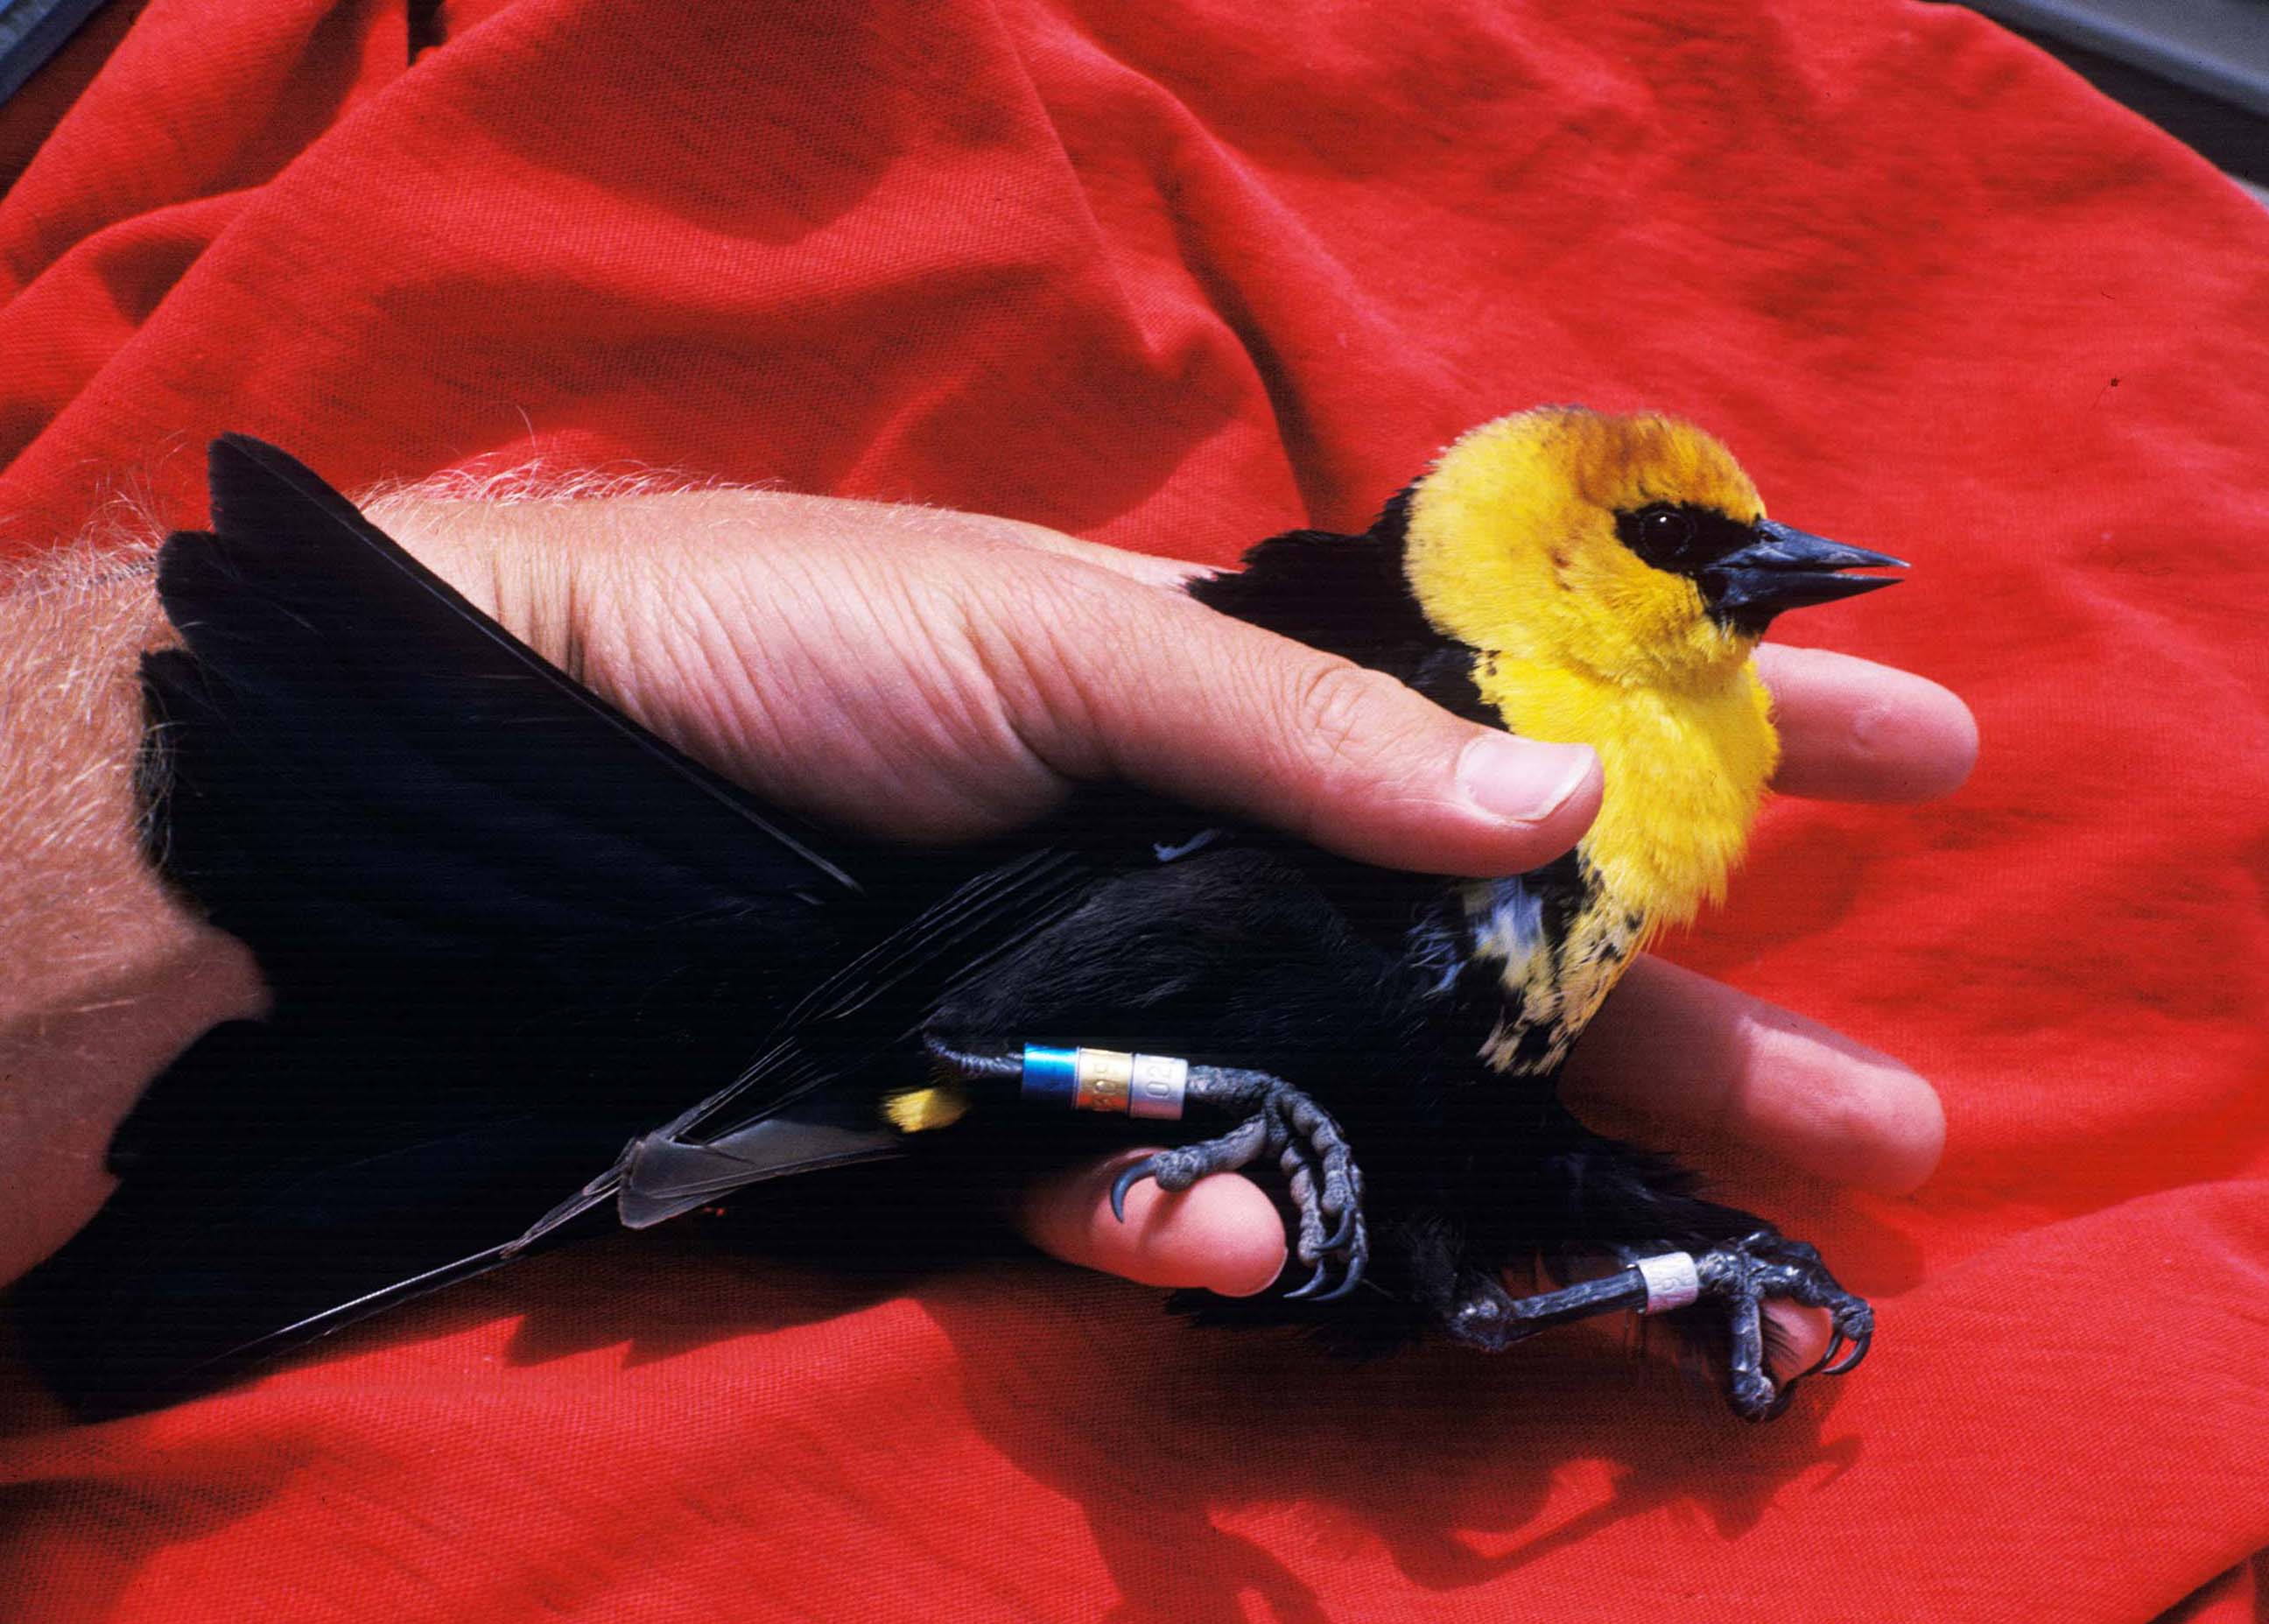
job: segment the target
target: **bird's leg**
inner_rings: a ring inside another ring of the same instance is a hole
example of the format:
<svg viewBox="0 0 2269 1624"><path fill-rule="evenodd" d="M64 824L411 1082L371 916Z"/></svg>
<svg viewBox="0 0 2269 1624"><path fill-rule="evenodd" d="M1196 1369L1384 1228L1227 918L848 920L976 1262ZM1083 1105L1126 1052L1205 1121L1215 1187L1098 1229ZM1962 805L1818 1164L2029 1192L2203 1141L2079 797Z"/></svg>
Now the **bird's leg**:
<svg viewBox="0 0 2269 1624"><path fill-rule="evenodd" d="M1842 1288L1811 1246L1763 1229L1698 1251L1616 1247L1626 1266L1612 1275L1515 1298L1493 1278L1468 1274L1444 1313L1445 1328L1460 1340L1495 1352L1555 1325L1610 1312L1716 1314L1727 1330L1728 1400L1737 1414L1751 1421L1766 1420L1784 1407L1796 1378L1777 1386L1764 1368L1763 1303L1778 1297L1830 1313L1834 1339L1814 1370L1822 1375L1842 1375L1861 1362L1872 1340L1874 1316L1868 1303Z"/></svg>
<svg viewBox="0 0 2269 1624"><path fill-rule="evenodd" d="M1566 1261L1601 1252L1622 1266L1604 1277L1516 1297L1491 1273L1460 1265L1452 1290L1435 1305L1451 1335L1483 1348L1499 1349L1553 1325L1613 1311L1675 1315L1673 1324L1723 1325L1730 1406L1747 1420L1765 1420L1783 1408L1794 1381L1776 1384L1764 1368L1763 1305L1776 1298L1828 1311L1834 1337L1816 1371L1838 1376L1854 1368L1866 1352L1874 1330L1873 1309L1838 1283L1813 1246L1782 1236L1754 1215L1689 1194L1689 1177L1658 1156L1594 1134L1564 1118L1523 1203L1531 1213L1552 1214L1531 1236L1543 1254Z"/></svg>
<svg viewBox="0 0 2269 1624"><path fill-rule="evenodd" d="M1293 1255L1314 1273L1286 1296L1327 1302L1346 1296L1360 1282L1370 1259L1370 1240L1363 1210L1364 1181L1338 1123L1312 1096L1273 1074L1095 1050L1061 1050L1028 1045L1016 1053L979 1053L930 1037L925 1044L934 1061L972 1081L1020 1077L1024 1096L1081 1109L1124 1111L1134 1116L1173 1119L1195 1108L1219 1114L1244 1113L1235 1126L1216 1137L1146 1155L1120 1172L1109 1195L1114 1214L1123 1222L1126 1194L1145 1177L1170 1192L1182 1192L1209 1174L1237 1170L1272 1155L1284 1175L1297 1216ZM1336 1264L1341 1277L1320 1295Z"/></svg>

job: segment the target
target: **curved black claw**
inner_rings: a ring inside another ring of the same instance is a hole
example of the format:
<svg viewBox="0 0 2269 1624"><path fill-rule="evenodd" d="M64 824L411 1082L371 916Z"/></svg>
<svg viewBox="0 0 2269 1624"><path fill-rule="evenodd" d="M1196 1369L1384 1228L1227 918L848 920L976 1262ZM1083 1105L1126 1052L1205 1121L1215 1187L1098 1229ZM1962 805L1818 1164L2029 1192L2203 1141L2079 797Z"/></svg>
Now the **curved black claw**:
<svg viewBox="0 0 2269 1624"><path fill-rule="evenodd" d="M1874 1328L1873 1308L1838 1284L1813 1247L1767 1230L1708 1251L1695 1259L1704 1300L1720 1304L1727 1318L1730 1342L1728 1398L1736 1413L1751 1421L1768 1420L1784 1408L1798 1377L1777 1387L1763 1369L1760 1309L1767 1300L1784 1299L1829 1311L1834 1325L1831 1343L1814 1373L1830 1376L1844 1374L1858 1365L1871 1345Z"/></svg>
<svg viewBox="0 0 2269 1624"><path fill-rule="evenodd" d="M1276 1148L1297 1216L1294 1257L1315 1269L1312 1278L1284 1296L1321 1303L1341 1300L1359 1285L1368 1264L1369 1238L1362 1206L1364 1183L1336 1121L1309 1096L1281 1082L1268 1091L1261 1113L1274 1123L1269 1142ZM1337 1262L1341 1277L1330 1289L1319 1291Z"/></svg>
<svg viewBox="0 0 2269 1624"><path fill-rule="evenodd" d="M1148 1177L1167 1191L1183 1191L1208 1174L1240 1169L1272 1152L1284 1174L1297 1220L1293 1256L1314 1271L1309 1280L1283 1296L1327 1303L1344 1296L1361 1282L1369 1260L1369 1238L1363 1211L1363 1179L1336 1121L1306 1094L1262 1073L1213 1073L1210 1079L1222 1084L1216 1101L1258 1107L1237 1126L1214 1139L1148 1155L1120 1171L1109 1195L1114 1218L1125 1222L1125 1200L1134 1185ZM1341 1278L1326 1290L1335 1264Z"/></svg>
<svg viewBox="0 0 2269 1624"><path fill-rule="evenodd" d="M1364 1276L1367 1262L1367 1253L1350 1254L1341 1281L1337 1286L1312 1299L1317 1303L1335 1302L1344 1298L1354 1291Z"/></svg>
<svg viewBox="0 0 2269 1624"><path fill-rule="evenodd" d="M1826 1376L1840 1376L1856 1369L1866 1357L1872 1344L1873 1325L1873 1310L1862 1303L1858 1305L1866 1322L1847 1334L1839 1323L1829 1353L1816 1374ZM1847 1341L1850 1345L1850 1354L1839 1360L1834 1360L1835 1350Z"/></svg>
<svg viewBox="0 0 2269 1624"><path fill-rule="evenodd" d="M1330 1273L1331 1261L1328 1256L1318 1263L1310 1279L1299 1287L1281 1294L1283 1300L1311 1300L1319 1304L1338 1301L1350 1294L1363 1280L1367 1264L1367 1252L1348 1256L1341 1281L1329 1290L1314 1296Z"/></svg>
<svg viewBox="0 0 2269 1624"><path fill-rule="evenodd" d="M1126 1222L1125 1200L1133 1186L1142 1178L1155 1175L1157 1156L1145 1156L1124 1169L1114 1181L1109 1194L1110 1206L1115 1220L1122 1224Z"/></svg>
<svg viewBox="0 0 2269 1624"><path fill-rule="evenodd" d="M1115 1220L1125 1222L1125 1199L1134 1185L1146 1177L1155 1180L1162 1189L1176 1192L1186 1190L1207 1174L1241 1168L1260 1156L1271 1145L1271 1126L1265 1113L1259 1113L1216 1139L1151 1154L1128 1165L1114 1180L1109 1199Z"/></svg>
<svg viewBox="0 0 2269 1624"><path fill-rule="evenodd" d="M1835 1362L1838 1354L1847 1344L1847 1340L1840 1330L1832 1330L1830 1340L1825 1350L1804 1375L1840 1374L1849 1366L1837 1366Z"/></svg>

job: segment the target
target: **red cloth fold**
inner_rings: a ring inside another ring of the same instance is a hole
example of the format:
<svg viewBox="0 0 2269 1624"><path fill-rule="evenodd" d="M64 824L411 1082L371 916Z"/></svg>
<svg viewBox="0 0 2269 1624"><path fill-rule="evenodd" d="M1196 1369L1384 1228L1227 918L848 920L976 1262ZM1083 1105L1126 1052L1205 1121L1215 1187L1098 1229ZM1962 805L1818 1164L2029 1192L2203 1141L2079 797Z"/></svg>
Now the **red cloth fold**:
<svg viewBox="0 0 2269 1624"><path fill-rule="evenodd" d="M621 6L573 0L446 7L151 0L0 203L0 545L31 550L71 535L114 482L149 482L170 519L197 518L201 442L225 428L275 439L343 485L491 458L647 466L1009 513L1114 543L1215 560L1297 522L1355 527L1462 426L1539 400L1670 409L1726 437L1783 518L1915 561L1899 592L1807 616L1790 635L1922 669L1977 707L1987 753L1960 797L1926 810L1776 806L1728 911L1674 952L1907 1058L1941 1085L1951 1113L1947 1166L1918 1198L1866 1200L1748 1171L1745 1196L1819 1242L1883 1320L1868 1366L1753 1430L1667 1371L1558 1336L1491 1361L1444 1348L1351 1369L1278 1340L1194 1333L1159 1317L1151 1294L1036 1263L938 1279L902 1296L709 1253L694 1236L634 1236L491 1277L211 1399L95 1428L62 1426L24 1395L0 1451L0 1610L22 1620L925 1617L1723 1619L1730 1606L1830 1620L2251 1617L2269 1530L2269 671L2260 449L2269 397L2269 217L2204 165L2025 46L1953 7L1797 0L1248 8L1217 0Z"/></svg>

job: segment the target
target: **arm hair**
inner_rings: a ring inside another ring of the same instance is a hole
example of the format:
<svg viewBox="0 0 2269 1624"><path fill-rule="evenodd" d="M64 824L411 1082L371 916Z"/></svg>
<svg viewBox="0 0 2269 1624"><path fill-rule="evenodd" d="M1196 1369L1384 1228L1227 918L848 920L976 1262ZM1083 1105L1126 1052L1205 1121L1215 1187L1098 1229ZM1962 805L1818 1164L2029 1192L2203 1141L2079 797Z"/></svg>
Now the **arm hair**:
<svg viewBox="0 0 2269 1624"><path fill-rule="evenodd" d="M110 1134L151 1079L209 1025L261 1008L261 985L248 951L203 924L166 889L144 855L134 779L142 726L136 658L166 637L152 589L150 527L133 535L91 537L0 574L0 1283L13 1278L50 1252L90 1217L113 1187L103 1162Z"/></svg>

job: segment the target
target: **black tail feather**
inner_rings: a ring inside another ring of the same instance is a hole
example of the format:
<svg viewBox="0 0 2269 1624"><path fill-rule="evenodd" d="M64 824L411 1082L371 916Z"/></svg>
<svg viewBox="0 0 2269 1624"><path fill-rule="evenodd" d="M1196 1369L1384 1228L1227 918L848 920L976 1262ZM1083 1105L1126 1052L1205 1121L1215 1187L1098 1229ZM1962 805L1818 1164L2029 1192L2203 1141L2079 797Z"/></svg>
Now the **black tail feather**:
<svg viewBox="0 0 2269 1624"><path fill-rule="evenodd" d="M862 987L839 975L805 1021L839 1029L817 1046L828 1063L795 1076L749 1076L808 991L968 873L826 837L730 786L536 657L280 451L234 436L212 447L214 530L171 537L160 560L159 593L185 646L149 660L144 681L156 763L152 850L174 880L255 950L276 993L274 1018L213 1032L159 1080L115 1140L122 1191L84 1233L22 1286L17 1303L31 1348L63 1391L92 1409L142 1405L500 1260L506 1245L660 1118L735 1078L734 1125L760 1119L791 1095L849 1077L915 1021L911 983L861 1015ZM953 950L980 953L981 930Z"/></svg>

